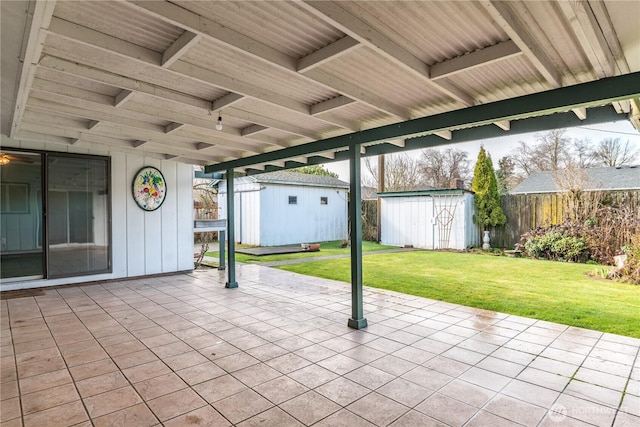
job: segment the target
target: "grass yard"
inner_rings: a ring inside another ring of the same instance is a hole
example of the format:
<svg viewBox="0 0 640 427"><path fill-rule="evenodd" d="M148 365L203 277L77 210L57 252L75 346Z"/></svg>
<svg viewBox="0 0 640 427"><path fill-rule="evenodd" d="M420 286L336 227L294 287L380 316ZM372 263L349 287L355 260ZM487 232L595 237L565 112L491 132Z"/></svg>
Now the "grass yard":
<svg viewBox="0 0 640 427"><path fill-rule="evenodd" d="M634 337L640 338L640 286L594 279L584 275L595 270L594 265L564 263L473 254L419 251L415 252L382 254L363 257L363 272L365 285L474 307ZM346 282L350 282L350 259L337 259L278 267L284 270Z"/></svg>
<svg viewBox="0 0 640 427"><path fill-rule="evenodd" d="M340 248L342 241L320 242L320 251L314 252L303 252L288 254L274 255L256 256L236 253L236 262L268 262L293 259L310 258L343 254L350 254L350 248ZM363 247L363 251L373 251L387 249L394 249L394 246L388 246L366 241L362 243ZM220 256L218 251L206 252L207 256L218 258ZM210 244L210 247L217 247L217 244Z"/></svg>

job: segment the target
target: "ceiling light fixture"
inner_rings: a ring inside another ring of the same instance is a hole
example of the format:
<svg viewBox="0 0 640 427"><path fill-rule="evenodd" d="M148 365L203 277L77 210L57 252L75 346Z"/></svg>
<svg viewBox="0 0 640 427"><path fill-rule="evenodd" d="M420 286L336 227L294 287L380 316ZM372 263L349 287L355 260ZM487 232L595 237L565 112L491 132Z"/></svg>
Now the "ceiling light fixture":
<svg viewBox="0 0 640 427"><path fill-rule="evenodd" d="M5 165L11 162L8 156L4 153L0 153L0 166Z"/></svg>
<svg viewBox="0 0 640 427"><path fill-rule="evenodd" d="M221 131L223 129L222 120L220 113L219 113L216 125L215 126L216 130Z"/></svg>

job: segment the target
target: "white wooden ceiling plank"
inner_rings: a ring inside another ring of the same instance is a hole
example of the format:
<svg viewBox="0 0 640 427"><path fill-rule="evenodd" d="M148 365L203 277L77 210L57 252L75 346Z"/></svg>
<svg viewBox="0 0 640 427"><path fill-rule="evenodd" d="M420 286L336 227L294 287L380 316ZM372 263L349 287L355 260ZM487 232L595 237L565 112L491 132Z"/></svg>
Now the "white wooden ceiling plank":
<svg viewBox="0 0 640 427"><path fill-rule="evenodd" d="M362 102L380 111L405 120L410 118L409 112L403 107L393 104L379 95L375 94L344 81L333 75L319 69L311 69L304 74L319 82L320 81L329 86L335 88L335 90L345 96Z"/></svg>
<svg viewBox="0 0 640 427"><path fill-rule="evenodd" d="M311 105L311 115L317 115L323 113L332 111L340 108L344 106L350 105L357 101L345 96L341 95L336 97Z"/></svg>
<svg viewBox="0 0 640 427"><path fill-rule="evenodd" d="M258 133L263 132L269 129L269 128L264 126L258 125L252 125L241 129L241 132L242 136L246 136L251 135Z"/></svg>
<svg viewBox="0 0 640 427"><path fill-rule="evenodd" d="M336 59L362 46L362 44L358 41L349 36L345 36L340 39L309 54L299 59L297 63L297 72L304 72L322 65L328 62Z"/></svg>
<svg viewBox="0 0 640 427"><path fill-rule="evenodd" d="M430 70L430 77L435 80L448 77L461 72L471 70L475 68L491 64L495 62L518 56L522 54L521 50L511 39L473 52L438 63L431 65Z"/></svg>
<svg viewBox="0 0 640 427"><path fill-rule="evenodd" d="M554 89L561 86L561 77L548 57L529 32L529 28L533 23L525 23L513 13L508 2L490 0L481 2L481 3L494 20L516 44L534 66Z"/></svg>
<svg viewBox="0 0 640 427"><path fill-rule="evenodd" d="M12 115L10 135L9 136L13 138L18 130L27 101L31 85L35 76L35 66L39 61L46 36L46 32L41 29L49 27L55 7L56 1L52 0L51 1L35 2L29 2L28 25L28 29L25 34L26 45L21 56L18 88Z"/></svg>
<svg viewBox="0 0 640 427"><path fill-rule="evenodd" d="M297 73L298 60L266 45L257 40L252 39L231 29L197 14L167 2L132 1L131 3L140 9L149 13L160 19L189 31L201 34L216 43L220 43L237 51L296 75L302 76L311 82L331 90L337 89L327 83L325 79L316 79L316 75L307 73ZM377 96L360 88L353 91L344 89L340 93L370 105L370 99ZM380 104L376 108L380 110L385 104ZM395 115L394 110L384 112ZM227 89L232 92L240 92L236 90ZM354 95L359 93L363 98ZM346 40L342 43L347 44Z"/></svg>
<svg viewBox="0 0 640 427"><path fill-rule="evenodd" d="M127 90L123 90L117 94L114 99L114 107L118 107L122 105L133 97L134 93L133 91Z"/></svg>
<svg viewBox="0 0 640 427"><path fill-rule="evenodd" d="M447 140L451 140L452 138L452 132L449 130L444 130L440 131L434 132L434 134L442 138Z"/></svg>
<svg viewBox="0 0 640 427"><path fill-rule="evenodd" d="M584 1L573 1L569 2L557 2L560 8L569 22L577 37L577 39L593 68L596 75L600 78L609 77L615 75L615 60L588 2Z"/></svg>
<svg viewBox="0 0 640 427"><path fill-rule="evenodd" d="M192 47L198 43L202 38L201 36L186 30L172 45L163 52L161 62L162 67L168 67L183 55Z"/></svg>
<svg viewBox="0 0 640 427"><path fill-rule="evenodd" d="M212 111L218 111L226 107L229 107L236 104L246 98L245 96L240 94L234 93L229 93L213 101L212 106Z"/></svg>
<svg viewBox="0 0 640 427"><path fill-rule="evenodd" d="M164 130L165 134L169 134L184 127L186 125L183 123L174 122L167 125Z"/></svg>
<svg viewBox="0 0 640 427"><path fill-rule="evenodd" d="M299 4L314 15L342 31L387 59L390 60L404 70L409 72L434 88L466 106L474 105L473 98L452 84L444 85L432 80L430 76L429 66L421 60L370 25L345 9L338 2L320 1L304 1Z"/></svg>
<svg viewBox="0 0 640 427"><path fill-rule="evenodd" d="M505 121L500 121L493 123L497 126L505 131L509 131L510 129L510 121L508 120L503 120Z"/></svg>
<svg viewBox="0 0 640 427"><path fill-rule="evenodd" d="M96 128L101 122L96 120L90 120L88 125L87 128L88 130L92 130Z"/></svg>

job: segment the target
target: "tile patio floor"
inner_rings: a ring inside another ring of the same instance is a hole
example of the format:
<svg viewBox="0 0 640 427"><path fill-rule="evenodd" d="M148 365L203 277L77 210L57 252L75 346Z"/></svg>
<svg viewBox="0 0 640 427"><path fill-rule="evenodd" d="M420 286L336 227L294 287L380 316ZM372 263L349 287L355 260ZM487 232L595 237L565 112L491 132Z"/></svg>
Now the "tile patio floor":
<svg viewBox="0 0 640 427"><path fill-rule="evenodd" d="M177 426L423 426L554 426L559 425L640 426L640 340L476 309L365 287L365 311L370 327L358 332L345 327L350 311L350 285L252 265L238 266L239 289L223 289L224 275L215 269L171 276L46 290L46 295L2 301L1 426L135 426L154 425Z"/></svg>

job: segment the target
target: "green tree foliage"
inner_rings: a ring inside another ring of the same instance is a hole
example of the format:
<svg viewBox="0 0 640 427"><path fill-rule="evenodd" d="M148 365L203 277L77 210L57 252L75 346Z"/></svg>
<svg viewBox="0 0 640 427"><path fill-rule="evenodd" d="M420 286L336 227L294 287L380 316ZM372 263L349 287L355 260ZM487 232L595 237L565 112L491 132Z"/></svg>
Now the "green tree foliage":
<svg viewBox="0 0 640 427"><path fill-rule="evenodd" d="M292 172L305 173L305 174L318 175L330 176L335 178L339 178L339 175L326 169L325 165L310 165L302 167L291 169Z"/></svg>
<svg viewBox="0 0 640 427"><path fill-rule="evenodd" d="M474 222L481 225L484 231L489 227L505 224L506 217L501 207L496 176L491 158L482 146L479 153L475 167L472 183L472 189L475 193L475 206L478 212L474 217Z"/></svg>

